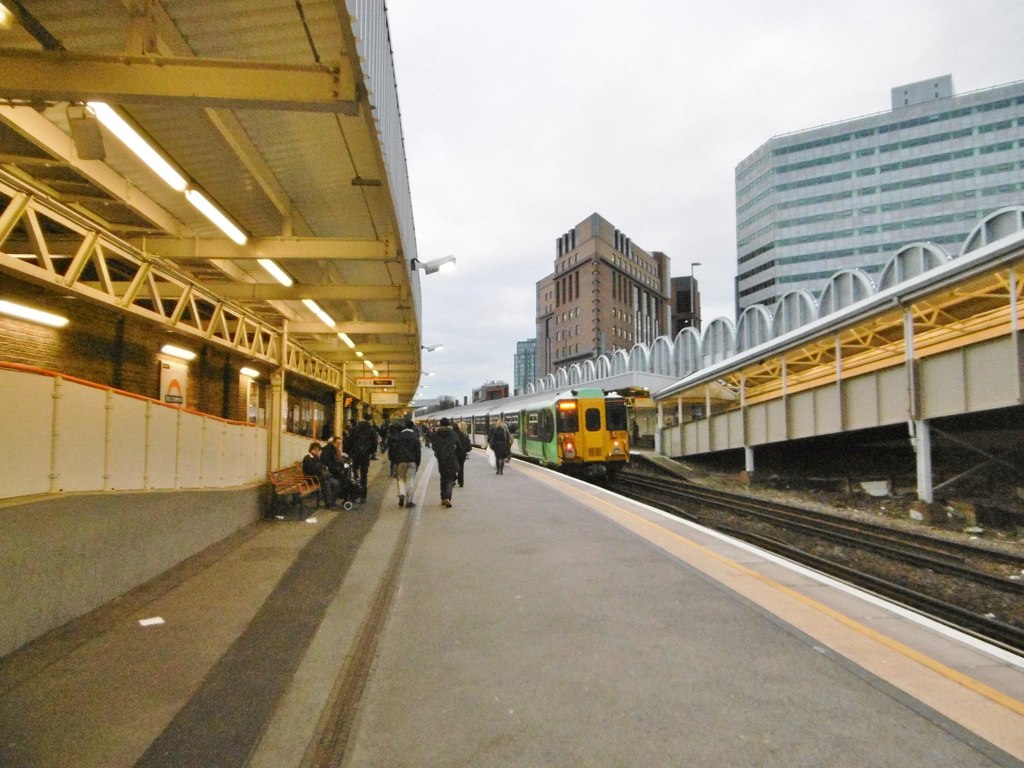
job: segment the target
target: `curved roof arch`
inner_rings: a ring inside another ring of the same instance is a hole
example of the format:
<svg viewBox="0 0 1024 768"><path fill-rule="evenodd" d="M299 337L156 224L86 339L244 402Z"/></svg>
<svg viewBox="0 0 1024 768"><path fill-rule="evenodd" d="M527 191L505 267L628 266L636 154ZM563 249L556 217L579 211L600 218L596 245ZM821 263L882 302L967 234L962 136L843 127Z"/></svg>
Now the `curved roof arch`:
<svg viewBox="0 0 1024 768"><path fill-rule="evenodd" d="M777 337L789 332L817 319L818 315L818 304L812 293L805 289L801 289L783 294L775 305L772 321L772 329L773 337Z"/></svg>
<svg viewBox="0 0 1024 768"><path fill-rule="evenodd" d="M882 291L892 287L901 281L920 275L929 270L949 262L951 258L950 254L939 245L928 242L915 242L902 247L890 260L885 266L879 278L878 290Z"/></svg>
<svg viewBox="0 0 1024 768"><path fill-rule="evenodd" d="M646 344L642 342L638 342L629 350L629 370L637 372L649 372L650 368L650 351Z"/></svg>
<svg viewBox="0 0 1024 768"><path fill-rule="evenodd" d="M611 373L614 375L625 373L630 370L630 359L629 355L625 349L617 349L612 353L611 360Z"/></svg>
<svg viewBox="0 0 1024 768"><path fill-rule="evenodd" d="M994 241L1017 233L1024 229L1024 206L1009 206L997 210L985 217L972 231L966 239L961 251L961 255L965 254L984 246Z"/></svg>
<svg viewBox="0 0 1024 768"><path fill-rule="evenodd" d="M702 367L706 367L722 361L736 354L736 331L733 322L727 318L719 317L709 323L704 332L701 345L701 357Z"/></svg>
<svg viewBox="0 0 1024 768"><path fill-rule="evenodd" d="M757 346L770 340L773 335L773 320L771 312L763 304L756 304L748 307L742 312L737 322L736 339L736 348L738 352Z"/></svg>
<svg viewBox="0 0 1024 768"><path fill-rule="evenodd" d="M819 319L845 308L877 293L875 283L865 271L859 268L839 270L831 277L822 291L819 301L818 312Z"/></svg>
<svg viewBox="0 0 1024 768"><path fill-rule="evenodd" d="M676 368L675 375L684 376L701 368L701 338L699 332L694 327L687 327L680 330L674 340Z"/></svg>
<svg viewBox="0 0 1024 768"><path fill-rule="evenodd" d="M670 376L676 374L675 365L675 351L671 341L667 336L658 336L652 343L651 347L650 366L650 371L657 374Z"/></svg>

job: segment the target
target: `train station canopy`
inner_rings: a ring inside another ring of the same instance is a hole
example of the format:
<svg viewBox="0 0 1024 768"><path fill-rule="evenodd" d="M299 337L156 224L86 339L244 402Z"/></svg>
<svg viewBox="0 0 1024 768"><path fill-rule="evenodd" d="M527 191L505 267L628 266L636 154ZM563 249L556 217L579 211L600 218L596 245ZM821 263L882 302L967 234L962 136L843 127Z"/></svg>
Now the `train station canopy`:
<svg viewBox="0 0 1024 768"><path fill-rule="evenodd" d="M149 318L183 334L233 348L250 359L291 370L341 389L341 379L359 374L394 378L399 403L411 401L420 377L420 309L419 270L389 35L383 3L258 0L204 3L175 0L4 0L0 20L0 272Z"/></svg>

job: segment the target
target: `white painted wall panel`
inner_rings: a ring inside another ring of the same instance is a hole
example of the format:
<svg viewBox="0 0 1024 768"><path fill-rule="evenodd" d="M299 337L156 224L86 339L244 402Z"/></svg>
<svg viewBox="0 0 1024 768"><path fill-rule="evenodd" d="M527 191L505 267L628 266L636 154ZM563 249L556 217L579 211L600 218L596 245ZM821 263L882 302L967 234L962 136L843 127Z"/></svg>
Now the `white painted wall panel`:
<svg viewBox="0 0 1024 768"><path fill-rule="evenodd" d="M767 442L772 442L781 441L787 439L786 409L782 399L766 402L767 438Z"/></svg>
<svg viewBox="0 0 1024 768"><path fill-rule="evenodd" d="M840 398L840 390L838 385L834 384L814 390L815 429L817 434L824 434L842 431L842 418Z"/></svg>
<svg viewBox="0 0 1024 768"><path fill-rule="evenodd" d="M196 488L201 487L201 464L203 444L202 430L204 418L195 414L181 412L179 424L179 451L177 457L177 473L176 482L178 488Z"/></svg>
<svg viewBox="0 0 1024 768"><path fill-rule="evenodd" d="M876 425L879 417L878 388L877 376L873 374L868 374L845 380L842 385L843 389L843 406L845 410L845 425L847 429L854 430L872 427Z"/></svg>
<svg viewBox="0 0 1024 768"><path fill-rule="evenodd" d="M924 419L962 413L966 405L964 389L964 361L961 350L955 350L948 353L933 356L923 359L920 364L921 392L921 412Z"/></svg>
<svg viewBox="0 0 1024 768"><path fill-rule="evenodd" d="M221 422L210 419L204 419L202 457L201 483L203 487L219 487L223 486L222 475L222 466L224 435L224 429L226 425Z"/></svg>
<svg viewBox="0 0 1024 768"><path fill-rule="evenodd" d="M144 476L146 447L146 418L147 402L121 395L116 395L111 398L111 407L109 413L109 460L106 487L111 490L138 490L143 488L145 480Z"/></svg>
<svg viewBox="0 0 1024 768"><path fill-rule="evenodd" d="M149 432L147 440L147 470L149 487L156 489L168 489L175 488L178 421L179 413L177 409L150 403Z"/></svg>
<svg viewBox="0 0 1024 768"><path fill-rule="evenodd" d="M909 419L909 400L905 366L898 366L877 372L879 409L876 426L904 422Z"/></svg>
<svg viewBox="0 0 1024 768"><path fill-rule="evenodd" d="M814 391L806 390L789 396L787 403L789 411L790 438L798 438L812 436L815 432L815 410Z"/></svg>
<svg viewBox="0 0 1024 768"><path fill-rule="evenodd" d="M242 432L244 428L240 425L224 424L223 429L221 465L222 486L233 486L241 484L240 475L240 468L243 462L242 449ZM244 459L247 467L250 460L249 452L247 450Z"/></svg>
<svg viewBox="0 0 1024 768"><path fill-rule="evenodd" d="M0 369L0 476L0 499L48 492L50 483L52 418L54 378Z"/></svg>
<svg viewBox="0 0 1024 768"><path fill-rule="evenodd" d="M970 347L966 349L967 401L968 407L973 411L1005 407L1019 404L1021 400L1021 383L1020 372L1012 337L1008 336Z"/></svg>
<svg viewBox="0 0 1024 768"><path fill-rule="evenodd" d="M106 407L107 391L65 380L60 383L60 398L56 401L57 415L56 458L55 464L57 490L61 492L92 491L102 490L105 464L104 436L106 432Z"/></svg>

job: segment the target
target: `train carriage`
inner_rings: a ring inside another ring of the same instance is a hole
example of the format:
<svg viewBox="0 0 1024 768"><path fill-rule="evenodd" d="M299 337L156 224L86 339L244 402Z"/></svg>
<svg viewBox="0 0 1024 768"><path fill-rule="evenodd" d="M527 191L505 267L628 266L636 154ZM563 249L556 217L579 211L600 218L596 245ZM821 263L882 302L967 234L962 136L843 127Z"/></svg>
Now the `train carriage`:
<svg viewBox="0 0 1024 768"><path fill-rule="evenodd" d="M599 388L581 388L555 392L545 392L501 400L473 403L438 413L460 423L477 447L485 447L489 430L500 420L504 421L513 437L512 454L541 465L559 469L568 473L597 480L612 479L629 460L628 413L625 398L615 392L607 392Z"/></svg>

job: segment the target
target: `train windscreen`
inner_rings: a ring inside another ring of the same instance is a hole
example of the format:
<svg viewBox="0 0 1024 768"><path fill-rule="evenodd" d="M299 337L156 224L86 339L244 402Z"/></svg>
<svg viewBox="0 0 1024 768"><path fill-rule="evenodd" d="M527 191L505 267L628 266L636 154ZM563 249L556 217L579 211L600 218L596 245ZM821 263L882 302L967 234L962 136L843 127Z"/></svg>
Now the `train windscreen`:
<svg viewBox="0 0 1024 768"><path fill-rule="evenodd" d="M610 399L606 401L606 423L608 431L622 431L627 429L628 420L626 403L624 399L612 400Z"/></svg>

